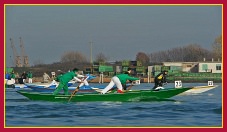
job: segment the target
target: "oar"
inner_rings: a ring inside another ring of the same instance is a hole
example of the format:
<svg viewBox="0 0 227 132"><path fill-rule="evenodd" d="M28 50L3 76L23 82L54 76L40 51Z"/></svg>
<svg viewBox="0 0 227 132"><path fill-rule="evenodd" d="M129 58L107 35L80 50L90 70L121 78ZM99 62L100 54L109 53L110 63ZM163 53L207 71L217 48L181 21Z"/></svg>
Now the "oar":
<svg viewBox="0 0 227 132"><path fill-rule="evenodd" d="M140 84L140 80L138 84L137 80L138 81L137 79L135 83L132 83L135 81L130 81L131 83L131 85L124 91L127 92L133 87L131 86L138 85Z"/></svg>
<svg viewBox="0 0 227 132"><path fill-rule="evenodd" d="M126 93L127 92L132 88L133 84L132 84L126 89Z"/></svg>
<svg viewBox="0 0 227 132"><path fill-rule="evenodd" d="M83 82L85 79L83 78L80 83L77 87L72 93L68 101L69 103L73 95L75 95L79 90L80 86ZM88 78L87 76L86 80Z"/></svg>

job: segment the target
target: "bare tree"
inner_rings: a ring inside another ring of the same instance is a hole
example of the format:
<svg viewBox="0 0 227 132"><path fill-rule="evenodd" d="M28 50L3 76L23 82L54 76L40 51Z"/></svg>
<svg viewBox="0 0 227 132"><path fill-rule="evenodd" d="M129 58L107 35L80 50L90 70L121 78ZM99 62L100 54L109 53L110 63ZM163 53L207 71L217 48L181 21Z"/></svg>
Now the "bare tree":
<svg viewBox="0 0 227 132"><path fill-rule="evenodd" d="M69 52L65 52L61 57L61 62L68 62L72 61L77 62L87 62L87 60L85 56L84 54L83 56L83 54L76 51L67 51Z"/></svg>
<svg viewBox="0 0 227 132"><path fill-rule="evenodd" d="M211 52L207 50L202 48L200 45L196 44L191 44L185 47L184 48L184 56L183 61L201 61L204 59L202 58L206 58L210 59L210 55L208 55L212 53Z"/></svg>
<svg viewBox="0 0 227 132"><path fill-rule="evenodd" d="M165 61L171 62L182 61L186 62L195 61L202 61L204 57L210 59L211 57L211 52L201 47L200 45L196 44L190 44L184 47L174 48L170 50L164 51L160 51L153 53L150 54L150 58L151 62L154 62L159 63Z"/></svg>
<svg viewBox="0 0 227 132"><path fill-rule="evenodd" d="M221 35L217 37L212 45L214 58L217 59L221 59L222 61L222 35Z"/></svg>
<svg viewBox="0 0 227 132"><path fill-rule="evenodd" d="M143 65L148 65L150 61L149 55L145 54L147 53L142 52L138 52L136 56L136 61L141 61Z"/></svg>
<svg viewBox="0 0 227 132"><path fill-rule="evenodd" d="M94 61L99 62L105 62L109 59L102 53L100 53L96 55L96 60Z"/></svg>

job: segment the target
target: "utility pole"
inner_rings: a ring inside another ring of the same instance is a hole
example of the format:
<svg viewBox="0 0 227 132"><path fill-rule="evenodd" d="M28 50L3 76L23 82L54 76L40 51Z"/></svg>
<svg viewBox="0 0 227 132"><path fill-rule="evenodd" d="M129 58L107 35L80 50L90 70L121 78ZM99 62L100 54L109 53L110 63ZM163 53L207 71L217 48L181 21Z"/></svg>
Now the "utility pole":
<svg viewBox="0 0 227 132"><path fill-rule="evenodd" d="M90 63L92 64L93 63L93 59L92 52L93 41L88 42L90 43Z"/></svg>

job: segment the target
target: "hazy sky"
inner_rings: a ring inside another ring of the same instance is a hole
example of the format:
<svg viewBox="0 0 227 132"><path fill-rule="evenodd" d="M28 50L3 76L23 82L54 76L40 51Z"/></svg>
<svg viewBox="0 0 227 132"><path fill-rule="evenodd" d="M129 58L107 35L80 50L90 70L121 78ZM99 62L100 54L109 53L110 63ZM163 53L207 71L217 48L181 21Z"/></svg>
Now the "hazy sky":
<svg viewBox="0 0 227 132"><path fill-rule="evenodd" d="M136 54L139 52L150 53L158 51L166 50L195 43L200 45L206 49L211 50L211 45L214 41L214 39L222 33L222 9L221 5L217 6L182 6L172 6L168 5L162 6L153 5L145 6L129 6L125 5L117 6L102 6L98 5L88 6L77 6L79 5L69 6L64 5L56 6L35 6L37 5L30 6L8 5L6 8L6 27L6 62L7 66L12 66L13 52L10 45L10 38L14 39L14 44L17 48L18 55L21 55L21 51L19 47L20 42L18 37L22 37L24 43L26 55L29 57L29 63L32 65L39 60L47 64L60 61L61 56L68 51L77 51L82 53L87 56L88 61L90 61L90 50L91 46L89 42L93 41L92 51L93 61L98 53L102 53L109 58L109 61L124 60L135 60Z"/></svg>

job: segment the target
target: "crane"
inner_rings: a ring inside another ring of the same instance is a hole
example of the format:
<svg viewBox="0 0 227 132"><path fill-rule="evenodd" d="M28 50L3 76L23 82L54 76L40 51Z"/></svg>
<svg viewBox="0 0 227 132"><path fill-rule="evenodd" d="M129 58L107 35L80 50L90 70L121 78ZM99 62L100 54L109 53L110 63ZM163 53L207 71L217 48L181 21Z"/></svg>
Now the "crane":
<svg viewBox="0 0 227 132"><path fill-rule="evenodd" d="M20 44L21 52L23 60L22 63L23 61L23 66L25 67L29 67L28 57L25 53L23 41L21 37L19 38L20 40Z"/></svg>
<svg viewBox="0 0 227 132"><path fill-rule="evenodd" d="M11 47L13 51L14 65L17 67L22 67L21 60L20 56L18 56L17 51L16 49L12 38L10 38L11 46Z"/></svg>

